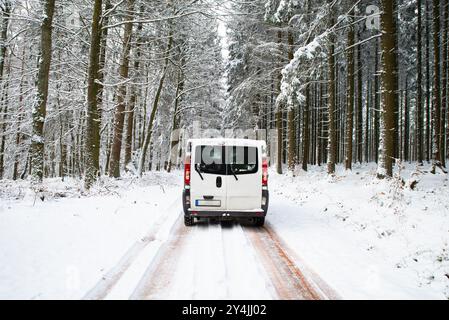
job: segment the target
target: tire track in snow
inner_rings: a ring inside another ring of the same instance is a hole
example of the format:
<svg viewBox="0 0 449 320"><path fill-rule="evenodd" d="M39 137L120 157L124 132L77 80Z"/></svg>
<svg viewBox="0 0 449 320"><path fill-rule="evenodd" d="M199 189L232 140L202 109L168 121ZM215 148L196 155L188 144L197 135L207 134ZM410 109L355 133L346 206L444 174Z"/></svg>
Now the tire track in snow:
<svg viewBox="0 0 449 320"><path fill-rule="evenodd" d="M129 268L139 255L149 244L155 240L156 235L167 220L169 213L180 203L180 199L178 197L166 210L166 214L161 215L148 231L144 237L137 241L126 251L117 264L108 271L95 285L95 286L86 293L82 300L101 300L105 298Z"/></svg>
<svg viewBox="0 0 449 320"><path fill-rule="evenodd" d="M183 225L183 215L181 215L175 225L171 237L160 248L155 258L151 261L144 274L130 298L132 300L141 300L154 298L154 295L163 291L169 286L172 281L172 276L176 270L177 262L179 258L179 252L183 251L185 245L189 239L190 230Z"/></svg>
<svg viewBox="0 0 449 320"><path fill-rule="evenodd" d="M174 231L170 240L161 248L157 258L150 264L130 299L205 299L211 296L219 296L216 298L226 298L223 288L225 270L219 268L224 266L223 254L220 249L221 235L221 230L219 226L202 222L198 223L193 227L185 227L181 220Z"/></svg>
<svg viewBox="0 0 449 320"><path fill-rule="evenodd" d="M211 223L204 221L199 224L192 229L192 236L193 240L190 247L183 254L185 259L181 262L180 267L183 268L191 264L191 259L194 259L194 263L195 277L190 289L192 291L192 299L223 299L227 298L227 293L226 286L227 282L225 264L225 259L222 246L222 234L221 226L217 223ZM179 290L179 286L175 286L175 288Z"/></svg>
<svg viewBox="0 0 449 320"><path fill-rule="evenodd" d="M257 257L257 253L252 246L245 234L240 223L221 223L222 238L222 242L226 280L226 287L228 298L233 299L243 299L247 300L258 299L271 299L276 296L275 291L265 270L260 264Z"/></svg>
<svg viewBox="0 0 449 320"><path fill-rule="evenodd" d="M324 299L335 300L342 300L341 296L321 278L318 274L308 267L303 261L281 238L272 228L268 222L264 228L271 238L281 247L285 254L292 262L304 276L313 288L320 293L320 294Z"/></svg>
<svg viewBox="0 0 449 320"><path fill-rule="evenodd" d="M335 299L336 295L330 292L329 288L323 288L324 282L320 281L321 286L316 283L313 279L308 278L305 274L296 264L273 231L268 227L261 228L249 227L244 227L245 232L257 253L257 255L267 272L279 298L285 300L308 300Z"/></svg>

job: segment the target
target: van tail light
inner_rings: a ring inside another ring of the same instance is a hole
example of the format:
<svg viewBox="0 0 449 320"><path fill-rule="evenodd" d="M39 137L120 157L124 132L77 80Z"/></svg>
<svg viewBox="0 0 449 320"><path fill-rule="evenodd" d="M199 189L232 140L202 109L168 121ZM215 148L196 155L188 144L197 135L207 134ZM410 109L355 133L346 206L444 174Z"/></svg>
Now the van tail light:
<svg viewBox="0 0 449 320"><path fill-rule="evenodd" d="M263 159L262 166L262 186L267 186L268 184L268 163L267 159Z"/></svg>
<svg viewBox="0 0 449 320"><path fill-rule="evenodd" d="M191 170L191 165L190 156L187 156L184 165L184 182L185 186L190 186Z"/></svg>

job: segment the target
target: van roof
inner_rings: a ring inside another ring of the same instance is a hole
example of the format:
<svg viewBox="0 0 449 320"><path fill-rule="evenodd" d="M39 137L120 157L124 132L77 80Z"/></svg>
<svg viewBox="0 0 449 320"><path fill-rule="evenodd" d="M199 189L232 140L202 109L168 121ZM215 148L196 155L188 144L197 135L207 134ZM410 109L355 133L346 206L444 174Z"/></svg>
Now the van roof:
<svg viewBox="0 0 449 320"><path fill-rule="evenodd" d="M266 142L264 140L242 139L220 138L208 138L206 139L189 139L188 142L189 144L190 142L194 145L212 145L243 146L252 146L257 147L261 146L262 147L266 146Z"/></svg>

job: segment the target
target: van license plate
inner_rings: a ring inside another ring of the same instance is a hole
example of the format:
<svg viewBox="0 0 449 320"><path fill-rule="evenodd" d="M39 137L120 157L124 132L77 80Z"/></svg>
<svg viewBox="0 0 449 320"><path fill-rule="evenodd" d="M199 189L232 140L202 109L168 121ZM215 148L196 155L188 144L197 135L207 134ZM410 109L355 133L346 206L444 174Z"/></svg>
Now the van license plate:
<svg viewBox="0 0 449 320"><path fill-rule="evenodd" d="M221 200L196 200L195 203L196 206L201 207L201 206L208 207L220 207L221 205Z"/></svg>

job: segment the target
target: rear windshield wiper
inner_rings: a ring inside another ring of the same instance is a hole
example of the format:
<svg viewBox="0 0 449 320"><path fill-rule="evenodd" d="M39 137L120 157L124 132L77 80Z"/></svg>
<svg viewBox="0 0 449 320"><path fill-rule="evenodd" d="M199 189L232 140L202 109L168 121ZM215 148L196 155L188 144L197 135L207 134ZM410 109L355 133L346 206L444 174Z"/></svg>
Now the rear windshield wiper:
<svg viewBox="0 0 449 320"><path fill-rule="evenodd" d="M194 169L195 167L195 170L199 175L202 181L203 180L204 180L203 176L202 176L201 172L198 168L198 164L195 164Z"/></svg>
<svg viewBox="0 0 449 320"><path fill-rule="evenodd" d="M238 177L237 176L233 170L232 168L232 164L230 165L229 166L230 170L236 180L237 181L238 181Z"/></svg>

